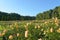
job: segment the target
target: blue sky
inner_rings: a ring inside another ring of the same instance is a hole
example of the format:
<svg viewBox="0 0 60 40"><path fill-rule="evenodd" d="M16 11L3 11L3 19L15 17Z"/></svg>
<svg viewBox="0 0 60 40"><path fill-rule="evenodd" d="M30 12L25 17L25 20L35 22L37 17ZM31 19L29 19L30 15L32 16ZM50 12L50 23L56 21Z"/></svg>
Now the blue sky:
<svg viewBox="0 0 60 40"><path fill-rule="evenodd" d="M40 12L41 12L51 9L55 8L56 6L60 6L60 0L0 0L0 11L6 12L10 13L11 12L19 13L18 14L26 16L28 15L31 16L35 16Z"/></svg>

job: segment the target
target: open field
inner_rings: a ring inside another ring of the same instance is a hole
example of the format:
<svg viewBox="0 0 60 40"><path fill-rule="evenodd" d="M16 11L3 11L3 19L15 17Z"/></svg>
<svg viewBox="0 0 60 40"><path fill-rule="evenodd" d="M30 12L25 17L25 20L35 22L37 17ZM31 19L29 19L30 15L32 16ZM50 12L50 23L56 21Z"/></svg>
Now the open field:
<svg viewBox="0 0 60 40"><path fill-rule="evenodd" d="M60 23L58 19L53 19L49 20L40 20L26 21L0 21L0 40L60 40Z"/></svg>

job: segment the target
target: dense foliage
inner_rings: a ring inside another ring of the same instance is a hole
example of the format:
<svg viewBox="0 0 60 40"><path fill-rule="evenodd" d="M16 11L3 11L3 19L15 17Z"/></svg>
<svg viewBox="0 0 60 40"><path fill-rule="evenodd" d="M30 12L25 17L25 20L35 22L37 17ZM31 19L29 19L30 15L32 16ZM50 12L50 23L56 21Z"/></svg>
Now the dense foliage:
<svg viewBox="0 0 60 40"><path fill-rule="evenodd" d="M1 12L0 10L0 22L1 20L4 21L10 21L15 20L13 21L18 20L35 20L35 17L33 16L22 16L16 13L11 13Z"/></svg>
<svg viewBox="0 0 60 40"><path fill-rule="evenodd" d="M39 20L33 21L27 21L29 22L25 21L19 22L15 22L11 21L14 23L10 24L7 23L6 25L6 22L0 22L0 40L60 40L60 23L58 19L56 17L55 19L44 21L46 20L37 21ZM7 24L8 24L8 25L7 26Z"/></svg>
<svg viewBox="0 0 60 40"><path fill-rule="evenodd" d="M55 18L56 17L60 19L60 6L55 7L57 8L51 9L42 13L37 14L36 19L40 20L41 19L51 19L53 16Z"/></svg>

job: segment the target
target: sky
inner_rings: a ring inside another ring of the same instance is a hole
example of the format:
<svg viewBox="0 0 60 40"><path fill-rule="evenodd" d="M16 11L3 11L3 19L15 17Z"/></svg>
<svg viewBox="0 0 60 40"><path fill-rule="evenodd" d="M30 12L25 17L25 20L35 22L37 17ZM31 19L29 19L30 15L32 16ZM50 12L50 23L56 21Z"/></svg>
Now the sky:
<svg viewBox="0 0 60 40"><path fill-rule="evenodd" d="M24 16L35 16L39 13L42 12L47 11L47 10L55 8L56 6L60 6L60 0L0 0L0 11L5 12L12 13L10 12L15 13L17 13Z"/></svg>

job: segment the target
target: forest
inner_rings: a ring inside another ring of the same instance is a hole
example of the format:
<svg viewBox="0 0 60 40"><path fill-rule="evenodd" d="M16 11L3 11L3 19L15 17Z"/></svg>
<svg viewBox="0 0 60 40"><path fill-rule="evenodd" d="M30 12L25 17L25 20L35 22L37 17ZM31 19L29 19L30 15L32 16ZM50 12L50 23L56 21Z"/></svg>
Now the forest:
<svg viewBox="0 0 60 40"><path fill-rule="evenodd" d="M55 18L56 16L59 20L60 18L60 6L58 6L53 9L48 10L41 13L39 13L35 16L23 16L17 13L9 13L0 11L0 22L1 20L4 21L8 21L21 20L36 20L37 18L37 20L50 19L54 17Z"/></svg>
<svg viewBox="0 0 60 40"><path fill-rule="evenodd" d="M21 20L35 20L36 17L32 16L22 16L17 13L8 13L0 11L0 21L10 21Z"/></svg>
<svg viewBox="0 0 60 40"><path fill-rule="evenodd" d="M54 17L55 18L56 17L60 19L60 6L58 6L53 9L48 10L41 13L39 13L36 15L36 19L40 20L45 19L50 19Z"/></svg>

